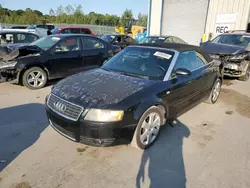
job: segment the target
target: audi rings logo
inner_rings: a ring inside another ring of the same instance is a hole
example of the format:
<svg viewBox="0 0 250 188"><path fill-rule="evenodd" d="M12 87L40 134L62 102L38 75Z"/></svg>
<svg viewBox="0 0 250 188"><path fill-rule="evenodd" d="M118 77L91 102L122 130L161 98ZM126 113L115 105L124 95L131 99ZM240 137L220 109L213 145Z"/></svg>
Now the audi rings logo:
<svg viewBox="0 0 250 188"><path fill-rule="evenodd" d="M67 106L59 102L54 102L53 104L55 108L56 109L61 112L65 112L67 108L65 107Z"/></svg>

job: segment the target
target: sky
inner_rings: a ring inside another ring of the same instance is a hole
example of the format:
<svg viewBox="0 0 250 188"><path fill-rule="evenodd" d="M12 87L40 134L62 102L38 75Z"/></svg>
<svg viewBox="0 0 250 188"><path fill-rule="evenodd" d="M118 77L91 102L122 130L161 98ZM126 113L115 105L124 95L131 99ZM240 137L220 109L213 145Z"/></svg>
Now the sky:
<svg viewBox="0 0 250 188"><path fill-rule="evenodd" d="M134 17L136 18L137 17L139 12L146 14L148 10L148 0L69 0L16 0L0 0L0 4L5 8L17 10L18 9L24 9L29 8L38 10L46 14L48 14L51 8L55 10L57 7L61 5L65 7L65 6L69 4L73 6L76 5L82 5L84 13L88 13L92 11L93 11L97 13L107 14L105 13L111 14L115 14L120 16L126 8L131 9L132 9Z"/></svg>

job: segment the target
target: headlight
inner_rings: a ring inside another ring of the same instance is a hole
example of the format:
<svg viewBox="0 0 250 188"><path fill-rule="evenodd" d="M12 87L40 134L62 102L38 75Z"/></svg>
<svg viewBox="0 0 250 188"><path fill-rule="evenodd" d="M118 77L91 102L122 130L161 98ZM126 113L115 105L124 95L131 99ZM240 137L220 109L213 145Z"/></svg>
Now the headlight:
<svg viewBox="0 0 250 188"><path fill-rule="evenodd" d="M14 67L17 63L17 61L11 61L7 63L0 67L3 68L9 68Z"/></svg>
<svg viewBox="0 0 250 188"><path fill-rule="evenodd" d="M89 121L106 122L111 122L118 121L122 120L124 113L123 111L109 110L94 109L90 109L87 113L84 119Z"/></svg>
<svg viewBox="0 0 250 188"><path fill-rule="evenodd" d="M8 65L14 67L17 63L17 61L9 61L11 62L7 63Z"/></svg>
<svg viewBox="0 0 250 188"><path fill-rule="evenodd" d="M230 58L230 60L241 60L245 59L248 55L249 54L239 54L241 55L236 55Z"/></svg>

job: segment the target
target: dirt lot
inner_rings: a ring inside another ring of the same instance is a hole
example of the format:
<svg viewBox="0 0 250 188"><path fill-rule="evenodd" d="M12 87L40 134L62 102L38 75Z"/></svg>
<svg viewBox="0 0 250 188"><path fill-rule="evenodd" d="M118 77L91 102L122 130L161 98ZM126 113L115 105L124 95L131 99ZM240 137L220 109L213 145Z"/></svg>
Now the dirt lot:
<svg viewBox="0 0 250 188"><path fill-rule="evenodd" d="M126 187L130 188L137 187L150 187L154 188L163 187L177 188L182 187L198 188L205 187L209 188L218 187L250 187L250 101L250 82L242 82L235 80L226 80L219 101L216 105L201 104L179 118L174 127L168 126L163 127L160 137L152 148L144 152L127 145L103 148L97 148L75 143L65 138L52 129L48 124L44 109L44 98L50 91L50 87L35 91L31 91L26 88L5 83L0 84L0 188L66 188L70 187L75 188L105 187L114 188Z"/></svg>

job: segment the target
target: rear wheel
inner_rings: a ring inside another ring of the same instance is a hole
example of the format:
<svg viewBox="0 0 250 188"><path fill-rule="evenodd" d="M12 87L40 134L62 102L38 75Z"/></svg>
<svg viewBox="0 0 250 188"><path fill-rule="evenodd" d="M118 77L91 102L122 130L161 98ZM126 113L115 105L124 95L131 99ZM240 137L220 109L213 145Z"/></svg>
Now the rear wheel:
<svg viewBox="0 0 250 188"><path fill-rule="evenodd" d="M217 79L214 84L208 99L207 99L206 103L212 104L216 103L216 102L218 99L221 91L221 87L222 81L219 79Z"/></svg>
<svg viewBox="0 0 250 188"><path fill-rule="evenodd" d="M153 145L156 140L157 139L159 134L160 128L164 121L164 117L159 108L154 106L150 108L142 115L142 116L140 119L134 134L134 136L131 144L135 147L141 149L146 149Z"/></svg>
<svg viewBox="0 0 250 188"><path fill-rule="evenodd" d="M39 89L43 87L44 87L47 82L47 76L46 72L42 69L38 67L33 67L25 71L22 77L22 81L23 85L30 89L35 90L35 89Z"/></svg>

